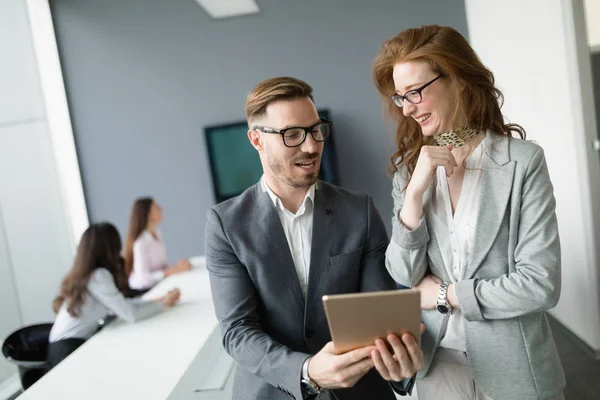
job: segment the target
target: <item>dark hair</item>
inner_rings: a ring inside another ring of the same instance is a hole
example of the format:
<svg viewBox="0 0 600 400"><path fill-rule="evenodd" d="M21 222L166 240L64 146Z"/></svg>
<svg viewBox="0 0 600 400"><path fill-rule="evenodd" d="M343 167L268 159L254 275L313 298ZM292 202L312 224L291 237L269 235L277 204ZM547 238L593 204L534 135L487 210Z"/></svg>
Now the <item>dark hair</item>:
<svg viewBox="0 0 600 400"><path fill-rule="evenodd" d="M122 247L121 239L117 230L114 225L105 222L90 225L84 232L78 245L73 265L71 269L64 278L62 282L59 295L55 298L52 305L54 311L58 312L65 301L67 302L67 310L71 316L77 317L85 300L89 279L94 270L98 268L107 268L113 276L116 285L124 294L127 288L127 278L124 272L122 258L120 254Z"/></svg>
<svg viewBox="0 0 600 400"><path fill-rule="evenodd" d="M373 77L376 86L388 108L388 113L398 124L396 132L397 151L391 158L390 172L395 172L400 164L405 163L411 176L414 170L421 148L425 143L420 126L411 118L407 118L403 115L402 110L393 103L389 97L394 94L393 68L397 63L415 60L427 61L435 74L441 74L452 83L457 101L455 105L454 119L456 123L468 123L482 130L490 129L500 134L511 135L515 133L524 140L525 130L517 124L505 124L503 115L500 110L503 103L503 96L500 90L496 88L493 73L485 67L465 38L457 31L451 27L434 25L427 25L417 28L404 30L394 37L384 41L374 62Z"/></svg>
<svg viewBox="0 0 600 400"><path fill-rule="evenodd" d="M281 100L293 100L299 98L307 97L313 100L312 92L313 88L304 81L291 77L276 77L263 81L253 88L247 97L245 108L246 116L249 126L255 120L261 117L266 113L266 109L269 104Z"/></svg>
<svg viewBox="0 0 600 400"><path fill-rule="evenodd" d="M133 247L134 243L147 227L150 211L154 200L149 197L143 197L136 200L133 205L130 218L129 229L126 241L124 258L125 260L125 272L128 277L133 270Z"/></svg>

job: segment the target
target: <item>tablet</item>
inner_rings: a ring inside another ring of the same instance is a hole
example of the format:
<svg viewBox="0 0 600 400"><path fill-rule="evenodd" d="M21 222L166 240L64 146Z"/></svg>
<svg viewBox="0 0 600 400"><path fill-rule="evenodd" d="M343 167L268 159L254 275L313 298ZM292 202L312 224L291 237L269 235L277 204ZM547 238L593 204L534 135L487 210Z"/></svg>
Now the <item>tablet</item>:
<svg viewBox="0 0 600 400"><path fill-rule="evenodd" d="M412 289L346 294L326 295L322 298L336 354L340 354L357 348L375 344L374 340L379 337L385 340L388 334L394 333L399 336L405 332L411 333L420 344L421 309L420 304L420 291Z"/></svg>

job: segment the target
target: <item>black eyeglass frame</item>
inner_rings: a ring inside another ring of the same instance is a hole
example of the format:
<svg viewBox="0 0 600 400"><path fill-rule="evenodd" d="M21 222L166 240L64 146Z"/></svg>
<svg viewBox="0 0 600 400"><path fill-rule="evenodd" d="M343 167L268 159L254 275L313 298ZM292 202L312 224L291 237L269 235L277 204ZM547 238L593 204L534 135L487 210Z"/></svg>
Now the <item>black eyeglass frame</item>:
<svg viewBox="0 0 600 400"><path fill-rule="evenodd" d="M407 91L403 96L397 93L393 94L390 98L393 103L400 108L403 108L405 100L414 105L419 104L422 100L422 91L436 81L445 75L441 74L436 77L430 81L418 88ZM410 93L415 93L419 95L419 101L415 102L411 100L406 95Z"/></svg>
<svg viewBox="0 0 600 400"><path fill-rule="evenodd" d="M257 130L269 134L280 134L283 142L285 146L290 148L297 147L302 145L306 139L309 132L315 142L324 142L329 136L331 132L332 125L332 121L322 118L321 118L320 122L310 127L291 127L284 129L280 130L264 126L260 126L256 125L252 126L251 130ZM301 141L296 145L291 146L286 143L285 138L285 133L293 129L300 129L304 130L304 134ZM327 135L323 135L323 139L321 140L316 139L313 130L316 127L323 124L329 125L329 131Z"/></svg>

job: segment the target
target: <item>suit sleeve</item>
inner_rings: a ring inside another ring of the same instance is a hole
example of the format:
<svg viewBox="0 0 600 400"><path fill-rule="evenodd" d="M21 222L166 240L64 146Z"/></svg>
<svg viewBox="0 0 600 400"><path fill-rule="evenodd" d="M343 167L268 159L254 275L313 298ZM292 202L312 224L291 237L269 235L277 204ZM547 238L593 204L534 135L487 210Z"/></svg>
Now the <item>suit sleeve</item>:
<svg viewBox="0 0 600 400"><path fill-rule="evenodd" d="M274 340L262 330L257 309L257 294L246 268L237 257L223 227L221 219L215 210L211 209L207 213L206 238L206 256L215 311L220 324L224 348L238 364L251 373L260 377L276 388L294 395L296 399L303 399L300 385L302 364L310 355L292 350Z"/></svg>
<svg viewBox="0 0 600 400"><path fill-rule="evenodd" d="M394 290L396 286L393 279L385 268L385 252L389 241L386 229L381 217L372 201L371 197L367 197L367 236L365 248L361 261L361 274L360 291L364 292L384 290Z"/></svg>
<svg viewBox="0 0 600 400"><path fill-rule="evenodd" d="M459 282L456 286L456 294L464 316L469 321L512 318L549 309L556 305L560 296L561 278L561 259L560 246L555 208L555 200L543 152L540 148L533 157L528 166L523 186L518 231L518 242L514 251L515 271L494 279L471 279Z"/></svg>

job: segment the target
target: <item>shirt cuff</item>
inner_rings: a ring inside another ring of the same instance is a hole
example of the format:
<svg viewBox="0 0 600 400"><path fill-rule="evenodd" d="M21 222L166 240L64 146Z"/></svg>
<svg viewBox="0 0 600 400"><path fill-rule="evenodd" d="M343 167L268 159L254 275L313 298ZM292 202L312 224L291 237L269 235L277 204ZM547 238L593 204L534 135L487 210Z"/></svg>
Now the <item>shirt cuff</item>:
<svg viewBox="0 0 600 400"><path fill-rule="evenodd" d="M409 230L400 220L400 211L399 209L397 216L393 218L393 223L392 240L399 246L410 250L414 250L425 246L429 240L429 236L424 214L422 215L418 225L415 229Z"/></svg>
<svg viewBox="0 0 600 400"><path fill-rule="evenodd" d="M390 381L390 384L393 390L393 391L402 396L411 395L415 382L416 377L411 377L413 378L408 378L401 381L400 382Z"/></svg>

